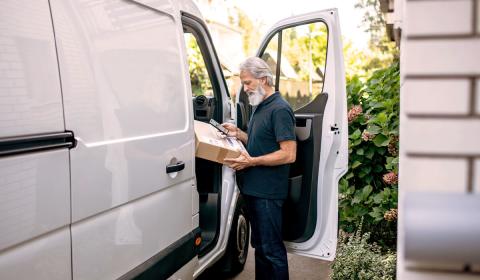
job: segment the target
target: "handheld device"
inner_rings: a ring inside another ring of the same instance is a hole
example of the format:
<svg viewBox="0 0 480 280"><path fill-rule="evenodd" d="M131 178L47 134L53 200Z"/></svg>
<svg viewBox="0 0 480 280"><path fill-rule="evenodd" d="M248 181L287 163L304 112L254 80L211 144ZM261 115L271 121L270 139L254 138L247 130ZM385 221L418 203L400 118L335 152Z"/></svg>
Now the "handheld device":
<svg viewBox="0 0 480 280"><path fill-rule="evenodd" d="M210 119L209 123L222 133L226 135L228 135L228 129L227 129L213 119Z"/></svg>

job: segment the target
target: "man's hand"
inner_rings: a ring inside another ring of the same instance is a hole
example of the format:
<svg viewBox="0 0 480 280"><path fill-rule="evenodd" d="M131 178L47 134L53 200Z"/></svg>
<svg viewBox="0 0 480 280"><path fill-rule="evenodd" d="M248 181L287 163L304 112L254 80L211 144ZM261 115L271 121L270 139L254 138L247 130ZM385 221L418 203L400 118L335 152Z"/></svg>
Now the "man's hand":
<svg viewBox="0 0 480 280"><path fill-rule="evenodd" d="M247 143L248 139L248 135L244 132L238 128L233 124L229 123L223 123L222 126L226 128L228 131L228 135L226 136L234 137L236 138L245 144Z"/></svg>
<svg viewBox="0 0 480 280"><path fill-rule="evenodd" d="M242 151L240 156L236 158L225 158L224 161L229 167L237 171L250 167L255 166L256 162L255 158L251 157L247 152L243 151Z"/></svg>
<svg viewBox="0 0 480 280"><path fill-rule="evenodd" d="M228 130L228 135L226 136L234 137L238 138L238 129L234 124L230 123L223 123L222 126Z"/></svg>

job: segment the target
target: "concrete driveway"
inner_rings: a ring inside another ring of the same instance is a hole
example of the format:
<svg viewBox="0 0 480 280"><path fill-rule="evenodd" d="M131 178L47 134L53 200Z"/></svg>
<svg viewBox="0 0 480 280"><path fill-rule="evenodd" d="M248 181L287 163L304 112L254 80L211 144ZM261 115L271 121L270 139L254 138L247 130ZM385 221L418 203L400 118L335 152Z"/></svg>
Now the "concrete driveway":
<svg viewBox="0 0 480 280"><path fill-rule="evenodd" d="M331 271L330 266L330 262L299 256L288 254L289 272L290 280L326 280L330 279L329 275ZM242 273L233 278L228 278L231 280L251 280L255 279L254 266L254 249L250 246L246 265Z"/></svg>

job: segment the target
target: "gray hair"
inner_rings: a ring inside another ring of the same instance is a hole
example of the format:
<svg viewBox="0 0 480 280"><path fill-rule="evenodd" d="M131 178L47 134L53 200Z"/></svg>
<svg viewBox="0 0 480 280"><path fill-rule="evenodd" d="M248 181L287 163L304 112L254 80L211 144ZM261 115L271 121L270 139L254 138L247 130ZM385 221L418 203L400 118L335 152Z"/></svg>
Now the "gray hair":
<svg viewBox="0 0 480 280"><path fill-rule="evenodd" d="M255 78L259 79L265 77L267 78L267 84L268 86L272 86L274 85L272 72L271 71L268 65L265 61L260 58L256 57L250 57L240 64L240 72L245 71L246 71L252 74Z"/></svg>

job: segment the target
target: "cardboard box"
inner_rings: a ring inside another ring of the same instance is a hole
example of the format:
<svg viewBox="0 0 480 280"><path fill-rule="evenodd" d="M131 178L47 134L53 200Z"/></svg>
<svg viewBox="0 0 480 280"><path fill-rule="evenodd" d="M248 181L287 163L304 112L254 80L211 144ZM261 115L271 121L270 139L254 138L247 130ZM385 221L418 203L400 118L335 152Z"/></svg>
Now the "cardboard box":
<svg viewBox="0 0 480 280"><path fill-rule="evenodd" d="M241 141L233 137L227 137L223 135L216 128L209 124L195 120L194 123L196 152L196 157L216 162L223 164L225 158L237 158L241 153L240 151L245 149Z"/></svg>

